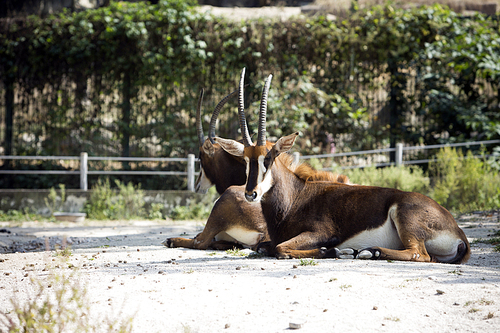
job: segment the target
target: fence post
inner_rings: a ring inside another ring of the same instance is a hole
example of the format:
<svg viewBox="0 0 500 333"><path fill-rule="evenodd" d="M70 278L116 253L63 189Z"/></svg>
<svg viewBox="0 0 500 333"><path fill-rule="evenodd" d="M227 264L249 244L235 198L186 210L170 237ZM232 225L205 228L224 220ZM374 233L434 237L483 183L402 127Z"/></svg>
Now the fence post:
<svg viewBox="0 0 500 333"><path fill-rule="evenodd" d="M88 172L88 155L85 151L80 154L80 189L86 191L88 190L87 174Z"/></svg>
<svg viewBox="0 0 500 333"><path fill-rule="evenodd" d="M187 187L188 191L194 191L195 175L195 155L193 154L188 154L187 171Z"/></svg>
<svg viewBox="0 0 500 333"><path fill-rule="evenodd" d="M300 159L300 154L299 152L295 152L292 154L293 158L293 164L297 165L299 163Z"/></svg>
<svg viewBox="0 0 500 333"><path fill-rule="evenodd" d="M396 166L402 166L403 164L403 143L397 143L396 146L395 160Z"/></svg>

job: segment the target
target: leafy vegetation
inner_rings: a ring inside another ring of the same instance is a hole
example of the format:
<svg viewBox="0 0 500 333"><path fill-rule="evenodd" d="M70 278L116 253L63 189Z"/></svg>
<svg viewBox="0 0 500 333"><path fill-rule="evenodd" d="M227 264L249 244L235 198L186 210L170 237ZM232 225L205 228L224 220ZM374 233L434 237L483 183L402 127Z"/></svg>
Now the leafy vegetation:
<svg viewBox="0 0 500 333"><path fill-rule="evenodd" d="M48 218L28 211L30 210L26 208L21 211L17 210L12 210L4 211L0 210L0 221L1 221L23 222L28 221L52 221L56 220L52 217Z"/></svg>
<svg viewBox="0 0 500 333"><path fill-rule="evenodd" d="M313 259L305 259L301 258L299 262L299 265L302 266L314 266L318 265L318 262Z"/></svg>
<svg viewBox="0 0 500 333"><path fill-rule="evenodd" d="M303 153L358 150L392 146L397 142L430 144L500 137L499 87L500 77L500 40L498 22L480 15L466 19L439 5L400 9L387 4L359 10L354 6L343 21L332 21L323 16L284 20L260 19L239 22L196 12L192 7L195 2L182 0L162 1L155 5L144 2L129 3L112 1L109 7L72 13L62 13L45 18L31 17L25 20L14 20L0 28L0 69L6 104L17 91L17 102L7 107L16 125L12 137L6 137L4 147L7 155L76 155L85 150L92 156L183 156L198 151L193 113L200 88L206 89L205 109L210 110L218 99L233 90L242 66L247 68L247 86L245 100L250 125L254 123L263 80L270 72L274 74L269 101L269 137L277 137L298 130L304 132L296 147ZM23 176L0 180L0 187L49 188L55 184L54 176ZM149 179L125 176L118 179L123 183L142 184L145 189L183 188L184 184L174 177ZM231 138L239 137L236 112L221 112L218 135ZM69 165L53 162L30 165L23 161L9 161L16 169L51 168L71 169ZM68 188L78 188L78 178L68 176L64 182ZM163 166L124 164L123 169L159 168ZM111 168L96 161L94 168ZM97 178L89 177L90 184L97 184Z"/></svg>
<svg viewBox="0 0 500 333"><path fill-rule="evenodd" d="M130 183L126 185L117 180L115 181L119 191L112 190L108 178L104 182L100 181L98 183L93 189L88 202L85 208L87 215L90 219L110 219L114 220L119 219L129 219L141 217L145 216L143 193L139 186L137 187ZM155 217L158 213L154 213Z"/></svg>
<svg viewBox="0 0 500 333"><path fill-rule="evenodd" d="M486 158L473 158L470 151L464 156L460 150L446 147L437 154L436 160L429 165L429 173L433 175L434 183L430 196L443 206L451 210L463 212L465 211L498 209L500 206L500 173L491 167Z"/></svg>
<svg viewBox="0 0 500 333"><path fill-rule="evenodd" d="M412 191L425 194L429 192L430 188L430 180L428 176L426 176L423 170L417 166L407 166L399 167L392 166L384 168L368 167L369 168L347 170L345 173L349 178L351 182L355 184L375 186L395 188L405 191Z"/></svg>
<svg viewBox="0 0 500 333"><path fill-rule="evenodd" d="M65 190L65 184L59 184L59 187L61 196L59 199L56 191L53 186L52 188L51 186L48 197L44 199L46 205L50 210L50 211L52 215L55 211L60 210L63 205L64 204L66 195Z"/></svg>

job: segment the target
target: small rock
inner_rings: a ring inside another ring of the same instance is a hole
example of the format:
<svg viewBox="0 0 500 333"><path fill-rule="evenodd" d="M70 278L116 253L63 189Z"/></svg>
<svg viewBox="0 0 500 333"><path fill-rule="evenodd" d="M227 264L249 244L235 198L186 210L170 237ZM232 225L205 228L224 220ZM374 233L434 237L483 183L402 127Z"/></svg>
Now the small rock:
<svg viewBox="0 0 500 333"><path fill-rule="evenodd" d="M437 289L436 291L438 295L444 294L445 292L441 290Z"/></svg>
<svg viewBox="0 0 500 333"><path fill-rule="evenodd" d="M226 323L224 328L226 329L230 328L230 324L228 323Z"/></svg>
<svg viewBox="0 0 500 333"><path fill-rule="evenodd" d="M298 268L298 266L294 264L292 267L294 268Z"/></svg>
<svg viewBox="0 0 500 333"><path fill-rule="evenodd" d="M237 266L239 267L236 267L236 270L241 270L241 266Z"/></svg>
<svg viewBox="0 0 500 333"><path fill-rule="evenodd" d="M378 307L377 306L373 306L373 310L378 310Z"/></svg>
<svg viewBox="0 0 500 333"><path fill-rule="evenodd" d="M303 319L299 318L295 318L289 322L289 328L292 329L298 329L302 328L306 321Z"/></svg>

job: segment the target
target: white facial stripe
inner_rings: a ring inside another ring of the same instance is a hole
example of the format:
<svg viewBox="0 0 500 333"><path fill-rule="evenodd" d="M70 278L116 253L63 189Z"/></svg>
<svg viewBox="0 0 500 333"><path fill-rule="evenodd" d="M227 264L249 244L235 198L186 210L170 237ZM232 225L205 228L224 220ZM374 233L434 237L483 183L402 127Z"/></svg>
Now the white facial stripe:
<svg viewBox="0 0 500 333"><path fill-rule="evenodd" d="M272 177L272 172L270 169L265 175L263 180L258 187L258 200L260 201L263 195L268 192L271 188L273 184Z"/></svg>
<svg viewBox="0 0 500 333"><path fill-rule="evenodd" d="M247 181L249 176L249 171L250 165L249 158L245 156L244 159L246 163L246 171Z"/></svg>
<svg viewBox="0 0 500 333"><path fill-rule="evenodd" d="M269 170L268 171L264 165L264 161L265 157L263 156L259 156L258 161L259 170L258 177L258 186L257 184L255 191L256 189L257 196L255 201L260 201L265 193L267 193L272 186L273 182L272 181L272 173L271 169Z"/></svg>
<svg viewBox="0 0 500 333"><path fill-rule="evenodd" d="M258 166L259 166L257 182L259 184L261 184L266 173L266 167L264 166L264 162L265 156L259 156L258 159Z"/></svg>

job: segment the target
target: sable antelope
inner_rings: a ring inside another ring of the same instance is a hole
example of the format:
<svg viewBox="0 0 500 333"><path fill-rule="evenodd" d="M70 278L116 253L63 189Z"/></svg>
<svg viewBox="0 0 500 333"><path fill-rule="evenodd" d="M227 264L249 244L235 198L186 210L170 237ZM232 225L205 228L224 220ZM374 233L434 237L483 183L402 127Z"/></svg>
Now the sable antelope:
<svg viewBox="0 0 500 333"><path fill-rule="evenodd" d="M224 105L238 90L222 99L213 112L210 124L208 137L205 141L201 120L201 108L203 96L203 90L200 94L197 107L196 124L200 148L199 159L200 157L201 170L195 186L197 192L202 193L206 192L210 186L215 185L218 192L222 194L215 204L203 231L192 239L176 237L165 240L163 244L168 247L182 247L200 249L214 248L222 250L237 247L254 247L262 241L269 241L265 220L260 206L247 202L244 195L244 186L228 186L233 185L243 185L246 181L245 161L240 157L236 157L226 152L214 141L215 133L215 125L219 112ZM306 165L301 165L302 176L312 179L348 181L346 176L340 176L327 172L319 172ZM247 129L245 117L240 118L240 127ZM269 87L263 91L263 100L261 104L265 105L264 101L267 97ZM240 88L239 104L243 106L243 92ZM270 150L274 144L270 142L264 142ZM248 131L244 136L249 137Z"/></svg>
<svg viewBox="0 0 500 333"><path fill-rule="evenodd" d="M192 239L179 237L166 239L163 244L168 247L183 247L203 250L209 248L222 250L234 248L254 247L262 240L269 240L267 230L260 205L253 205L247 202L244 197L244 186L234 186L246 184L245 161L240 157L236 157L226 152L214 141L216 121L221 109L231 97L236 94L238 90L231 93L221 100L213 111L209 127L208 138L205 139L201 119L201 109L203 98L203 89L198 100L196 116L196 125L199 144L200 173L195 184L195 192L200 193L206 193L209 188L215 185L217 192L222 195L215 204L205 226L204 230ZM239 97L243 100L243 94ZM268 144L272 147L272 143Z"/></svg>
<svg viewBox="0 0 500 333"><path fill-rule="evenodd" d="M196 122L197 134L199 142L199 150L200 172L195 184L195 191L198 193L205 193L211 187L215 185L217 191L220 195L229 187L235 185L242 185L246 183L245 163L243 159L227 153L214 141L215 133L215 126L220 111L227 101L239 91L237 89L222 99L213 111L209 127L208 138L205 140L201 118L201 109L204 91L202 89L197 103Z"/></svg>
<svg viewBox="0 0 500 333"><path fill-rule="evenodd" d="M430 262L461 263L467 261L470 255L470 246L465 235L449 212L433 200L419 193L405 192L396 189L366 186L354 186L338 183L307 181L297 175L297 171L288 160L280 157L292 147L299 133L281 137L271 149L265 146L266 108L261 108L259 116L258 135L259 139L256 145L252 145L247 137L242 143L232 140L216 138L221 147L232 155L244 158L247 166L247 179L245 187L245 197L248 202L261 206L271 240L268 248L279 258L325 258L329 257L396 260ZM244 110L240 104L239 109L240 117L245 117ZM242 128L242 134L247 132Z"/></svg>

